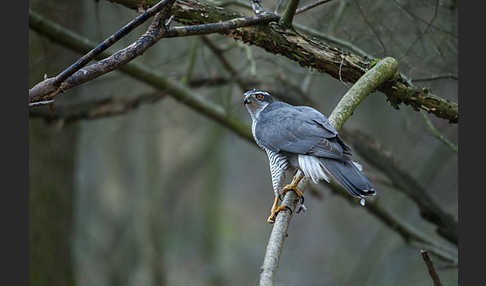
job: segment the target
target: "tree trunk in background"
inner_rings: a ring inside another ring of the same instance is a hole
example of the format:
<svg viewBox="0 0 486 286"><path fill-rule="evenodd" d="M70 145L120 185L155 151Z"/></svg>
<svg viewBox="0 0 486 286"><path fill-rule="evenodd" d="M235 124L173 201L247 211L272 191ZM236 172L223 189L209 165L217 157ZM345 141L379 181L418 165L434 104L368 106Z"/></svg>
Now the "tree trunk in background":
<svg viewBox="0 0 486 286"><path fill-rule="evenodd" d="M72 210L74 153L77 137L77 127L72 127L61 130L48 126L40 120L31 120L29 131L29 178L30 182L29 201L29 285L34 286L74 285L70 243L71 239L72 219Z"/></svg>
<svg viewBox="0 0 486 286"><path fill-rule="evenodd" d="M202 205L203 222L202 255L205 258L208 271L206 285L218 286L225 285L223 274L218 259L218 253L221 234L220 227L220 219L222 215L221 208L221 181L223 169L221 162L221 148L224 134L221 126L212 126L208 133L205 151L207 157L206 180L203 188Z"/></svg>

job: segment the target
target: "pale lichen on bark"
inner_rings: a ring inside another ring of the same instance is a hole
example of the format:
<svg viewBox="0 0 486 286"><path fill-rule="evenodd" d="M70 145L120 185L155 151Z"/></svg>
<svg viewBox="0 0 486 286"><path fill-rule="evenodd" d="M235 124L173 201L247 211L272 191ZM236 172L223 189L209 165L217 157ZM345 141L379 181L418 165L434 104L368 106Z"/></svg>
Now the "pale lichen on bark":
<svg viewBox="0 0 486 286"><path fill-rule="evenodd" d="M347 91L329 117L329 120L338 131L347 119L351 116L353 112L366 96L375 90L387 80L393 77L396 73L398 64L396 60L390 57L387 57L377 63L367 72Z"/></svg>
<svg viewBox="0 0 486 286"><path fill-rule="evenodd" d="M377 63L362 76L350 89L343 97L333 111L329 119L335 128L339 130L357 107L368 94L373 91L396 74L397 70L397 63L395 59L388 57ZM280 255L281 255L284 241L287 236L287 230L294 210L298 201L295 192L287 192L283 200L282 205L290 206L292 213L285 211L279 212L272 230L267 246L261 273L260 278L260 286L265 286L274 285L276 271L278 267Z"/></svg>

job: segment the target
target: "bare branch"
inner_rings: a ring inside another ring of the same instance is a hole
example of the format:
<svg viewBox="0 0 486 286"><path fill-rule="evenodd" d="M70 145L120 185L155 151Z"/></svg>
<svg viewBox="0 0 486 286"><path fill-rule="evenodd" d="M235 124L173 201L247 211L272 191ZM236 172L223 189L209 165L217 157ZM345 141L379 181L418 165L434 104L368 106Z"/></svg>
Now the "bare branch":
<svg viewBox="0 0 486 286"><path fill-rule="evenodd" d="M293 19L296 13L297 8L300 1L301 0L289 0L289 1L286 7L280 20L280 24L282 28L287 29L291 27L292 25Z"/></svg>
<svg viewBox="0 0 486 286"><path fill-rule="evenodd" d="M304 12L321 5L333 1L331 0L317 0L316 2L309 4L297 9L295 13L296 15Z"/></svg>
<svg viewBox="0 0 486 286"><path fill-rule="evenodd" d="M275 275L277 270L285 239L288 235L287 232L289 224L299 199L295 192L287 192L281 204L287 206L291 209L291 213L287 210L278 213L270 235L261 269L259 286L269 286L274 285L275 279Z"/></svg>
<svg viewBox="0 0 486 286"><path fill-rule="evenodd" d="M443 75L438 75L427 77L422 78L412 79L412 82L416 82L431 81L445 79L458 80L458 76L453 74L447 74Z"/></svg>
<svg viewBox="0 0 486 286"><path fill-rule="evenodd" d="M100 76L101 75L119 68L141 54L163 37L173 37L197 35L228 31L239 27L245 27L277 20L278 16L269 14L257 17L238 18L222 22L190 26L178 27L167 29L156 29L158 19L155 20L153 25L148 29L146 33L136 40L133 44L111 56L104 59L99 62L84 68L73 74L63 82L60 87L54 85L57 79L53 78L47 79L39 83L29 90L29 103L50 100L62 92L68 89L76 86ZM38 30L53 24L44 19L39 15L29 10L29 24L31 28ZM104 53L98 53L95 57L102 55Z"/></svg>
<svg viewBox="0 0 486 286"><path fill-rule="evenodd" d="M426 250L421 250L420 252L425 262L428 269L429 274L431 277L434 283L434 286L439 286L443 285L441 283L438 275L428 254Z"/></svg>
<svg viewBox="0 0 486 286"><path fill-rule="evenodd" d="M189 56L185 75L182 79L182 83L186 85L188 85L192 76L192 75L196 61L197 55L197 53L199 49L200 40L198 38L194 38L192 43Z"/></svg>
<svg viewBox="0 0 486 286"><path fill-rule="evenodd" d="M379 62L371 69L366 73L347 91L329 117L329 120L338 131L342 126L351 115L364 98L382 84L396 75L398 63L392 57L387 57Z"/></svg>
<svg viewBox="0 0 486 286"><path fill-rule="evenodd" d="M370 59L374 58L372 55L367 53L351 43L345 40L321 32L306 26L294 22L293 26L297 29L306 33L310 35L326 41L337 45L359 55ZM220 6L226 6L232 4L237 5L244 8L251 9L251 6L246 2L241 2L236 0L237 1L226 2L229 3L225 5L221 4Z"/></svg>
<svg viewBox="0 0 486 286"><path fill-rule="evenodd" d="M120 71L125 73L138 80L148 84L162 91L167 90L167 94L200 113L212 119L226 127L231 131L247 141L254 144L249 127L244 124L233 119L226 114L222 108L207 101L173 81L166 79L160 74L156 73L153 69L136 63L129 63L120 67ZM84 53L92 49L96 44L72 32L50 22L45 22L43 26L36 26L36 31L58 43L72 50L80 53ZM421 237L420 241L424 241L429 245L433 244L431 240L422 236L414 235L410 228L405 225L403 221L396 219L390 212L370 207L372 202L368 202L367 206L365 210L376 216L394 231L398 233L404 238L406 242L410 242ZM353 140L355 148L359 147L363 147L363 143L370 142L371 147L376 145L380 146L375 140L369 141L365 135L364 140L359 137L352 137L352 135L357 135L357 131L349 132L344 127L340 133L344 135L347 140ZM367 147L357 150L362 156L380 157L380 149L373 148ZM377 165L378 169L385 170L391 166L393 169L395 165L391 163ZM202 83L194 78L194 86L200 86ZM352 198L343 193L342 197L347 198L350 202ZM215 82L225 81L224 77L221 79L215 78ZM392 159L382 156L385 163ZM449 256L442 254L443 258ZM393 182L393 177L391 177L387 174L390 178ZM452 259L447 259L450 261L456 261Z"/></svg>
<svg viewBox="0 0 486 286"><path fill-rule="evenodd" d="M405 51L402 56L400 56L399 60L401 60L405 59L408 55L409 53L415 45L418 42L423 38L433 24L437 17L438 13L439 4L439 0L436 0L435 2L434 13L426 28L425 27L424 31L419 34L416 38Z"/></svg>
<svg viewBox="0 0 486 286"><path fill-rule="evenodd" d="M457 224L457 220L450 214L445 211L434 201L423 187L405 170L401 168L396 164L396 160L392 157L390 152L385 151L377 141L358 130L353 130L351 133L344 129L341 133L346 140L351 143L356 151L368 162L384 172L391 180L395 186L416 203L420 211L420 215L426 220L436 225L438 234L457 245L458 241Z"/></svg>
<svg viewBox="0 0 486 286"><path fill-rule="evenodd" d="M453 151L457 153L458 152L458 148L457 144L453 143L442 134L440 132L433 124L432 122L425 113L421 112L420 113L428 129L432 134L435 137L442 142L447 146Z"/></svg>
<svg viewBox="0 0 486 286"><path fill-rule="evenodd" d="M430 27L434 28L439 31L448 35L454 38L455 38L459 37L454 33L450 31L445 30L433 24L409 11L402 5L396 0L393 0L396 5L407 14L412 18L421 22L427 25L431 24L430 25Z"/></svg>
<svg viewBox="0 0 486 286"><path fill-rule="evenodd" d="M66 79L84 66L96 56L111 46L134 29L143 23L148 19L160 11L164 8L170 10L171 7L175 0L162 0L146 11L142 14L138 16L123 27L115 33L106 39L95 48L82 57L72 65L56 76L53 85L58 86Z"/></svg>
<svg viewBox="0 0 486 286"><path fill-rule="evenodd" d="M241 40L248 44L253 44L261 47L273 54L280 54L297 62L302 66L313 68L321 72L327 73L335 78L339 78L340 65L342 57L344 57L344 64L341 71L343 81L355 83L376 61L353 54L345 53L338 49L316 41L305 36L288 29L284 30L276 24L262 26L231 30L225 34L235 39ZM435 95L428 89L415 87L405 76L400 74L395 80L379 87L379 91L383 92L392 106L396 108L403 103L410 106L416 110L422 109L434 114L439 117L447 119L452 123L458 123L458 105ZM197 1L179 0L174 5L175 20L187 24L196 24L214 22L239 17L240 13L219 7L204 0ZM133 0L111 0L132 8L137 1ZM155 0L146 0L150 2Z"/></svg>
<svg viewBox="0 0 486 286"><path fill-rule="evenodd" d="M233 67L229 61L225 58L223 50L218 47L208 38L203 36L202 39L203 42L211 51L221 63L224 69L225 69L230 73L232 78L238 83L238 85L242 91L246 91L246 90L250 89L250 85L245 82L241 77L238 71Z"/></svg>
<svg viewBox="0 0 486 286"><path fill-rule="evenodd" d="M378 32L373 25L369 20L367 16L361 7L358 0L353 1L355 2L359 12L363 19L365 23L370 29L373 33L378 41L383 51L381 52L385 55L387 54L387 50L385 45L382 40Z"/></svg>
<svg viewBox="0 0 486 286"><path fill-rule="evenodd" d="M366 201L366 206L364 209L373 216L380 220L383 223L392 230L396 232L404 241L406 243L417 248L427 246L432 253L439 258L450 263L453 265L457 265L457 254L451 249L445 247L436 242L431 238L413 227L400 218L393 212L386 209L382 204L380 198L374 198L376 199ZM356 199L348 195L344 188L336 183L332 182L326 186L330 188L332 192L350 203L351 205L356 206ZM325 188L321 184L319 188Z"/></svg>
<svg viewBox="0 0 486 286"><path fill-rule="evenodd" d="M156 93L145 94L130 98L123 98L115 97L98 100L73 107L69 107L69 111L65 110L58 111L56 107L56 113L50 111L32 110L29 111L29 117L34 118L43 118L47 123L56 122L62 122L63 125L77 122L80 120L90 120L121 115L136 109L141 105L154 103L166 97L165 93L158 92Z"/></svg>
<svg viewBox="0 0 486 286"><path fill-rule="evenodd" d="M395 75L397 71L397 62L392 58L385 58L362 76L355 84L343 97L333 111L328 121L339 131L343 125L362 100L373 90ZM287 192L284 197L282 204L290 207L291 212L285 211L278 212L267 246L261 273L260 278L260 286L266 286L273 285L277 268L282 251L285 238L287 234L288 227L298 200L298 198L295 192ZM302 172L299 169L297 176Z"/></svg>

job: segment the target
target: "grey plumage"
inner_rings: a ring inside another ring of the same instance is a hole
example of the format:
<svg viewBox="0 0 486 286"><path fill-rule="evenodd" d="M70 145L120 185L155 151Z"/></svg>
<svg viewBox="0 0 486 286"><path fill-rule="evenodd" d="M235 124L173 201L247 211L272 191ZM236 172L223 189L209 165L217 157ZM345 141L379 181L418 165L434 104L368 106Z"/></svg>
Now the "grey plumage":
<svg viewBox="0 0 486 286"><path fill-rule="evenodd" d="M362 197L374 195L375 191L372 185L359 168L351 159L351 148L344 143L338 133L323 114L313 108L305 106L293 106L284 102L276 101L267 92L258 90L251 90L245 93L245 104L252 118L252 132L257 144L266 151L269 158L273 186L276 193L280 192L286 173L300 169L310 179L315 183L321 180L325 180L329 182L329 178L332 178L345 188L350 194L356 197Z"/></svg>

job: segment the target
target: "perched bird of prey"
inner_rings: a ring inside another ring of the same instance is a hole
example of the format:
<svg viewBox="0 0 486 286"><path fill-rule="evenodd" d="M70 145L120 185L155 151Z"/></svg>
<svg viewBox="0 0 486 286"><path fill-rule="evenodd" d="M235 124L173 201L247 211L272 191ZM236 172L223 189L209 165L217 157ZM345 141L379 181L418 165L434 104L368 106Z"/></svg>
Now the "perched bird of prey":
<svg viewBox="0 0 486 286"><path fill-rule="evenodd" d="M343 141L325 116L315 109L307 106L294 106L274 99L268 92L254 89L247 91L244 95L244 104L252 119L252 132L256 142L267 154L269 160L272 184L275 196L268 222L273 223L279 211L287 207L278 205L279 197L292 189L303 201L303 193L296 188L301 179L311 180L317 184L321 179L330 182L330 177L344 187L352 196L362 198L376 194L371 182L361 173L361 166L351 160L351 149ZM300 169L300 176L294 176L291 184L284 186L285 179L288 174L295 174Z"/></svg>

